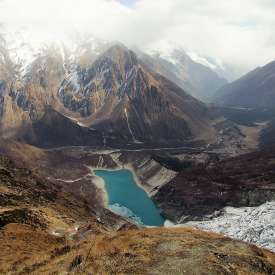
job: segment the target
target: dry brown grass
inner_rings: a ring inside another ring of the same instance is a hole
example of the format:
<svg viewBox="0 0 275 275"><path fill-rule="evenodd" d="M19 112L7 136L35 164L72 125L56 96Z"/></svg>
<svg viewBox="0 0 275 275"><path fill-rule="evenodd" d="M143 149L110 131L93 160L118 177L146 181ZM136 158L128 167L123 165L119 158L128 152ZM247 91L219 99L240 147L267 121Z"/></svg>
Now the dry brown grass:
<svg viewBox="0 0 275 275"><path fill-rule="evenodd" d="M20 225L9 225L1 236L3 248L0 253L0 274L45 274L64 274L68 272L72 274L212 274L252 274L273 274L275 270L275 255L270 252L242 242L231 240L220 235L187 228L171 229L158 228L156 229L130 230L122 232L113 232L89 236L84 240L77 243L72 241L68 243L64 240L34 230L29 227Z"/></svg>

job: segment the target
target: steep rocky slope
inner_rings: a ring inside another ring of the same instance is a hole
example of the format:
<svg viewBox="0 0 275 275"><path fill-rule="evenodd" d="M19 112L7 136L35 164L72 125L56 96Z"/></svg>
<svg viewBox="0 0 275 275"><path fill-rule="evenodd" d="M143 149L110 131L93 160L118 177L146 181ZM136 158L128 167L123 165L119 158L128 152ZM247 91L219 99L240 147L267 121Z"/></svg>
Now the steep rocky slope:
<svg viewBox="0 0 275 275"><path fill-rule="evenodd" d="M274 61L262 67L260 67L250 72L241 78L225 86L218 91L214 100L215 103L220 105L237 107L236 106L252 108L273 108L275 99L275 61Z"/></svg>
<svg viewBox="0 0 275 275"><path fill-rule="evenodd" d="M14 138L37 146L48 147L71 146L76 145L124 148L129 147L143 148L156 147L201 146L211 144L218 144L222 147L232 147L233 143L237 144L242 136L232 138L231 133L226 133L227 137L219 133L225 133L221 122L223 118L212 109L189 95L181 88L163 76L159 75L157 68L150 67L132 51L119 44L111 46L105 43L94 53L89 41L77 50L73 51L55 46L48 46L35 53L31 61L23 66L12 59L9 48L1 47L0 82L0 135L5 138ZM224 144L223 140L230 140L230 146ZM65 131L71 134L64 137Z"/></svg>
<svg viewBox="0 0 275 275"><path fill-rule="evenodd" d="M0 71L0 77L2 85L0 92L2 100L1 101L1 116L0 120L1 132L1 136L7 137L16 137L21 135L21 131L32 126L32 122L33 122L41 118L49 105L56 105L56 92L57 88L65 74L65 70L63 66L63 61L62 56L58 50L53 47L49 47L42 50L36 57L27 67L23 74L21 71L22 67L21 67L10 59L8 49L5 58L5 64L0 64L5 73ZM18 69L14 70L7 70L7 63L10 63Z"/></svg>
<svg viewBox="0 0 275 275"><path fill-rule="evenodd" d="M184 222L182 221L207 219L216 212L227 206L241 207L246 206L258 206L268 201L275 200L275 172L274 168L275 156L275 150L269 148L268 150L244 155L234 158L226 160L204 167L193 168L185 172L181 172L167 184L160 188L153 198L166 217L178 223Z"/></svg>
<svg viewBox="0 0 275 275"><path fill-rule="evenodd" d="M98 131L94 129L90 129L87 127L83 127L73 120L63 115L52 108L47 108L43 116L39 119L35 121L28 128L27 126L21 129L20 134L17 135L17 139L39 147L48 148L64 146L79 146L83 145L90 146L103 146L103 135Z"/></svg>
<svg viewBox="0 0 275 275"><path fill-rule="evenodd" d="M142 64L134 53L123 46L117 45L112 47L104 53L88 68L76 68L63 82L58 92L59 98L65 107L71 111L79 114L81 123L101 131L106 137L113 137L113 143L125 144L129 143L166 144L174 145L194 140L212 140L215 131L211 125L211 112L205 105L188 95L181 89L170 81L148 69Z"/></svg>

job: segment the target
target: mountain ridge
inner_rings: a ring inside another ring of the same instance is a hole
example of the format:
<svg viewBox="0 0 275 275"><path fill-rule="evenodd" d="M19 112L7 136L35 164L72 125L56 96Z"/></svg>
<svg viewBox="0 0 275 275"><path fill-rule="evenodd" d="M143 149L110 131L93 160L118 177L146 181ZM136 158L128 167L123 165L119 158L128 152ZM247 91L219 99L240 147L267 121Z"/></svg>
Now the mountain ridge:
<svg viewBox="0 0 275 275"><path fill-rule="evenodd" d="M225 106L235 106L250 108L272 108L275 97L274 82L275 84L275 61L273 61L262 67L259 67L245 75L239 79L225 86L219 90L214 98L214 103Z"/></svg>
<svg viewBox="0 0 275 275"><path fill-rule="evenodd" d="M203 64L197 62L192 59L184 50L180 49L175 49L169 56L158 54L146 54L138 51L138 54L147 66L161 74L175 83L183 89L193 96L203 101L208 102L214 93L221 87L226 84L227 84L227 80L219 75L209 67Z"/></svg>

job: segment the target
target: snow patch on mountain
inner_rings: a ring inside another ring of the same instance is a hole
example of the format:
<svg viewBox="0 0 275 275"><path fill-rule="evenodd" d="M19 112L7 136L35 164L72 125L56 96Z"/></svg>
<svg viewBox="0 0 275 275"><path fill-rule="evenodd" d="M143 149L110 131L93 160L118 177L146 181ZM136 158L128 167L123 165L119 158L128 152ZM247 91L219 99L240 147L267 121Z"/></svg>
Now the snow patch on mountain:
<svg viewBox="0 0 275 275"><path fill-rule="evenodd" d="M10 33L8 34L4 34L4 38L6 43L6 47L9 53L12 62L18 66L18 68L20 76L24 77L27 73L30 66L34 61L41 51L42 45L37 43L38 44L31 44L27 42L29 40L28 35L26 32L25 34L19 33Z"/></svg>
<svg viewBox="0 0 275 275"><path fill-rule="evenodd" d="M213 63L212 63L205 58L201 56L198 55L198 54L194 52L188 51L187 54L194 62L201 64L208 67L213 70L216 70L217 69L217 65Z"/></svg>
<svg viewBox="0 0 275 275"><path fill-rule="evenodd" d="M176 49L178 49L178 46L170 42L166 41L162 41L156 45L153 45L149 47L146 49L145 50L146 53L152 56L156 56L160 58L168 61L174 65L175 65L179 62L178 61L173 55Z"/></svg>
<svg viewBox="0 0 275 275"><path fill-rule="evenodd" d="M60 41L43 40L35 41L33 40L30 32L28 30L14 33L4 33L0 36L4 39L7 49L13 62L18 66L19 70L20 76L23 77L27 74L33 63L42 54L44 50L48 48L53 47L58 50L62 57L64 62L64 67L66 70L66 67L79 62L80 58L86 58L92 56L98 56L107 48L110 43L106 41L92 36L88 37L68 37L68 39Z"/></svg>
<svg viewBox="0 0 275 275"><path fill-rule="evenodd" d="M180 66L181 64L180 58L184 57L191 60L195 63L202 65L210 69L221 77L226 79L230 79L231 72L221 61L214 58L209 58L202 55L192 50L193 49L186 48L180 45L167 41L162 41L155 45L151 45L144 51L148 54L152 56L156 56L169 62L176 66Z"/></svg>
<svg viewBox="0 0 275 275"><path fill-rule="evenodd" d="M72 65L70 71L70 72L66 77L67 82L71 84L73 92L76 93L80 90L81 87L78 73L78 66L76 65Z"/></svg>

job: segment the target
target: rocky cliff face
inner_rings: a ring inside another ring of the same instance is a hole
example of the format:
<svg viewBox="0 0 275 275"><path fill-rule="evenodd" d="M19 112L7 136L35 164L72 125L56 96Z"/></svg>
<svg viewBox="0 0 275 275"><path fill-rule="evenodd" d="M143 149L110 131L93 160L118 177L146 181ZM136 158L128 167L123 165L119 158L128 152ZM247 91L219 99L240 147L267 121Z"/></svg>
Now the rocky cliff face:
<svg viewBox="0 0 275 275"><path fill-rule="evenodd" d="M22 132L25 128L31 127L32 123L42 117L47 107L47 106L56 104L56 91L59 84L64 75L64 71L61 54L54 48L46 48L37 55L35 59L22 70L23 68L9 59L15 65L19 66L18 70L11 71L6 68L8 68L7 64L2 64L2 68L5 68L5 73L0 74L0 78L2 82L1 95L2 95L1 104L1 126L2 136L7 137L16 137L21 136Z"/></svg>
<svg viewBox="0 0 275 275"><path fill-rule="evenodd" d="M65 107L75 112L79 112L84 117L90 116L103 106L108 96L113 97L117 96L122 97L125 95L126 87L136 76L137 72L136 70L137 60L135 54L122 46L114 46L97 59L90 67L82 67L79 65L75 64L71 66L67 76L61 84L58 95Z"/></svg>

